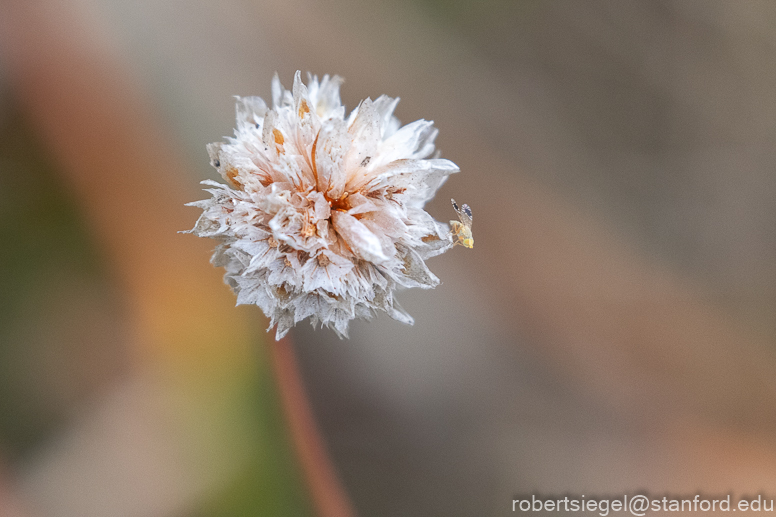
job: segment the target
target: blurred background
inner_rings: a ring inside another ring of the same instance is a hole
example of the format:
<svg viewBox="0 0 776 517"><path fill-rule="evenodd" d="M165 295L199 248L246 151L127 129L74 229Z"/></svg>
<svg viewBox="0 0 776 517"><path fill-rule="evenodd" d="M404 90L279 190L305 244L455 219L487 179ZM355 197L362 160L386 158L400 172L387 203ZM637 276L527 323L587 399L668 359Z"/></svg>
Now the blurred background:
<svg viewBox="0 0 776 517"><path fill-rule="evenodd" d="M197 181L215 177L204 146L233 133L234 94L268 96L275 71L288 88L296 70L345 76L342 97L348 109L383 93L401 98L396 115L405 123L421 118L435 120L441 152L461 167L427 209L438 220L452 219L451 196L473 207L476 248L454 250L428 263L444 283L433 291L404 291L399 298L417 322L409 328L386 317L353 324L350 341L302 324L291 335L320 433L355 510L362 516L510 515L512 498L525 494L617 495L645 490L655 495L776 493L776 4L767 0L538 1L480 0L320 0L124 1L114 0L1 0L0 5L0 421L0 516L307 516L316 514L286 424L268 350L273 345L258 307L239 307L208 259L214 243L175 233L192 227L200 211L182 204L205 197Z"/></svg>

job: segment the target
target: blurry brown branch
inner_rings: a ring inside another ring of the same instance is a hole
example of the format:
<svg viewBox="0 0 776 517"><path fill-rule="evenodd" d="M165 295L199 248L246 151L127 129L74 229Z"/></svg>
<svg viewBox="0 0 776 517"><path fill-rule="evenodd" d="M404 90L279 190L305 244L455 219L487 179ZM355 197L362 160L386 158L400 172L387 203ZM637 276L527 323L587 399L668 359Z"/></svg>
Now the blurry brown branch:
<svg viewBox="0 0 776 517"><path fill-rule="evenodd" d="M0 515L7 517L29 517L30 515L19 500L15 493L15 488L10 477L6 471L6 466L1 456L0 458Z"/></svg>
<svg viewBox="0 0 776 517"><path fill-rule="evenodd" d="M304 385L290 339L287 337L270 344L274 368L286 418L290 429L299 460L305 475L315 507L320 517L355 517L356 514L342 486L326 449L322 436L318 430L309 400L306 394Z"/></svg>

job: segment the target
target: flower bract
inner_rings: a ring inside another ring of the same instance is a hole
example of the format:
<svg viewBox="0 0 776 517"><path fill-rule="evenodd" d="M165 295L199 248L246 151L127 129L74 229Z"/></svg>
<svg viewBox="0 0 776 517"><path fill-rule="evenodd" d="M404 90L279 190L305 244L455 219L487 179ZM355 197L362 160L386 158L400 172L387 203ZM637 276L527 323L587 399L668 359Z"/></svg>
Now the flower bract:
<svg viewBox="0 0 776 517"><path fill-rule="evenodd" d="M449 225L434 220L423 208L450 174L460 169L451 161L434 157L436 131L431 121L421 120L402 126L392 114L399 100L385 96L364 100L347 116L338 94L342 80L337 76L310 77L306 86L297 71L291 91L284 89L276 75L272 83L272 108L259 97L238 97L235 137L208 146L211 162L226 183L203 181L212 197L192 204L204 210L191 233L220 241L210 262L225 269L225 281L237 294L237 304L257 304L277 327L277 340L304 318L331 328L340 336L347 336L348 323L355 318L370 318L379 310L408 325L414 321L394 299L397 288L434 288L440 281L426 266L425 260L454 246Z"/></svg>

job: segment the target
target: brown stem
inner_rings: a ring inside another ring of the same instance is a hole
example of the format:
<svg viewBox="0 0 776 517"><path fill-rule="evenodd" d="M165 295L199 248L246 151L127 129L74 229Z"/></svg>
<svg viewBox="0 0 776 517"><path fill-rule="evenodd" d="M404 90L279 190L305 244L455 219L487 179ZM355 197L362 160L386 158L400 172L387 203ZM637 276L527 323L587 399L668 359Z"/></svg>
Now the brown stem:
<svg viewBox="0 0 776 517"><path fill-rule="evenodd" d="M318 430L299 370L295 355L290 340L286 337L271 345L272 360L283 406L299 461L302 467L317 513L321 517L355 517L356 513L341 483Z"/></svg>
<svg viewBox="0 0 776 517"><path fill-rule="evenodd" d="M0 457L0 515L7 517L30 517L22 501L17 494L11 474L7 469L7 465L2 457Z"/></svg>

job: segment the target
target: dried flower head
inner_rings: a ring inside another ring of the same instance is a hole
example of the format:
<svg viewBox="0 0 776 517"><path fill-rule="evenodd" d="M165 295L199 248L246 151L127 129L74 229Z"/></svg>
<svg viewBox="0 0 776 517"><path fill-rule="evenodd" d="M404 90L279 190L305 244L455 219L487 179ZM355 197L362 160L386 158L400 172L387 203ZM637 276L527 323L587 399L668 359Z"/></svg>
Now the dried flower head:
<svg viewBox="0 0 776 517"><path fill-rule="evenodd" d="M397 287L434 288L440 281L426 266L425 259L440 254L455 245L450 226L436 221L422 208L452 172L460 171L453 161L431 158L437 133L431 121L419 120L402 127L392 114L399 100L384 96L364 100L347 118L339 97L340 77L310 77L306 87L297 71L292 91L285 90L276 75L272 84L272 110L258 97L238 97L236 137L208 146L211 162L228 184L204 180L213 198L189 204L204 209L191 233L220 240L211 262L226 269L225 281L237 294L237 304L257 304L277 327L278 340L297 322L309 317L314 326L319 322L345 337L350 319L372 317L377 309L402 322L412 324L413 320L393 298Z"/></svg>

